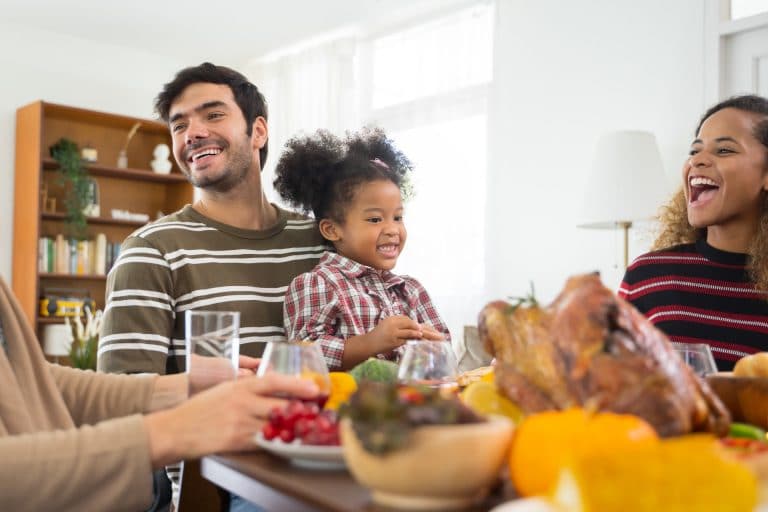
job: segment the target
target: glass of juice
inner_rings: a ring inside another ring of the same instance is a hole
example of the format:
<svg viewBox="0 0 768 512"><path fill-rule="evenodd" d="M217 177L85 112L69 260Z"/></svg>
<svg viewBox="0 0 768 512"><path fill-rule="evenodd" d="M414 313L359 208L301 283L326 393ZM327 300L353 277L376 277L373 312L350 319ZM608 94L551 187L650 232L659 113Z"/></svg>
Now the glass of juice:
<svg viewBox="0 0 768 512"><path fill-rule="evenodd" d="M320 391L317 397L303 401L316 402L321 410L329 396L331 387L328 369L320 347L312 342L269 342L266 346L256 373L257 378L272 372L313 380L317 385Z"/></svg>

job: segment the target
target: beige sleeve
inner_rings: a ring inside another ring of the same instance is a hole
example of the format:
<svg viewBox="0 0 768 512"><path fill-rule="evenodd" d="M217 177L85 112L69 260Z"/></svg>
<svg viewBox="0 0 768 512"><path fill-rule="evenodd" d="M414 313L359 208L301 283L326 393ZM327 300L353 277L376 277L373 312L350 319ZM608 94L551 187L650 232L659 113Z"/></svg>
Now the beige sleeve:
<svg viewBox="0 0 768 512"><path fill-rule="evenodd" d="M80 370L56 365L49 365L51 373L76 425L93 424L105 420L149 411L156 375L113 375Z"/></svg>
<svg viewBox="0 0 768 512"><path fill-rule="evenodd" d="M145 510L152 500L152 474L148 438L141 415L128 417L74 429L0 437L0 510L46 510L69 511L100 510Z"/></svg>

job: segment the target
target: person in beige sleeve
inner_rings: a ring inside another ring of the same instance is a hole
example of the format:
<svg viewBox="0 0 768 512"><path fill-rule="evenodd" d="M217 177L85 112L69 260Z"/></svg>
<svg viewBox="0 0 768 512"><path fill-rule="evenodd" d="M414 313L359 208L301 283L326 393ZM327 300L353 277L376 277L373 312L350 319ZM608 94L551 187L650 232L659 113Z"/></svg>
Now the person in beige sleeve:
<svg viewBox="0 0 768 512"><path fill-rule="evenodd" d="M134 376L101 374L54 365L44 359L39 344L6 283L0 278L0 459L0 510L82 510L139 511L148 508L153 496L152 471L176 460L197 458L212 452L254 449L253 436L272 407L280 405L281 400L265 397L279 391L307 398L318 392L312 382L276 375L271 378L245 378L221 383L187 400L187 374Z"/></svg>

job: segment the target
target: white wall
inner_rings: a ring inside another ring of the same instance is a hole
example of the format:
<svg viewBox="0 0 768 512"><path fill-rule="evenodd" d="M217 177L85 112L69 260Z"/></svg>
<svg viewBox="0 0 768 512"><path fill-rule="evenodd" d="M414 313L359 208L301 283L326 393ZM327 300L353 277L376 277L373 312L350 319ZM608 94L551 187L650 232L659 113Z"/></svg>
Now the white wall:
<svg viewBox="0 0 768 512"><path fill-rule="evenodd" d="M9 284L11 277L13 228L15 113L18 107L40 100L103 111L140 117L152 117L153 99L163 84L170 80L175 72L185 65L196 64L202 60L183 63L117 46L101 45L82 39L0 24L0 66L3 70L0 82L0 140L5 141L0 147L0 274Z"/></svg>
<svg viewBox="0 0 768 512"><path fill-rule="evenodd" d="M703 56L703 3L698 0L644 0L607 0L574 2L566 0L498 0L496 50L489 127L490 142L487 217L487 296L492 299L523 294L533 280L540 299L552 300L570 274L599 269L607 286L616 288L623 273L619 232L575 228L595 144L602 131L617 129L646 129L656 134L671 190L679 183L679 172L699 116L704 111ZM652 241L650 233L643 239L632 238L630 259L645 251Z"/></svg>

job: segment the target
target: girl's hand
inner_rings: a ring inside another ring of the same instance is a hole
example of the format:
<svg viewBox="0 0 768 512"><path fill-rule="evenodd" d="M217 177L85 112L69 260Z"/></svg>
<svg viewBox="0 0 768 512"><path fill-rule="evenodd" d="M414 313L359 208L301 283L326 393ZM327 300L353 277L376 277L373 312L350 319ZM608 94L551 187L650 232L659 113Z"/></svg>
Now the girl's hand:
<svg viewBox="0 0 768 512"><path fill-rule="evenodd" d="M417 322L406 316L400 315L385 318L368 334L377 348L376 353L388 352L402 345L409 339L421 339L423 336L423 328Z"/></svg>
<svg viewBox="0 0 768 512"><path fill-rule="evenodd" d="M445 341L445 335L435 329L431 326L427 324L421 324L423 339L431 341Z"/></svg>

